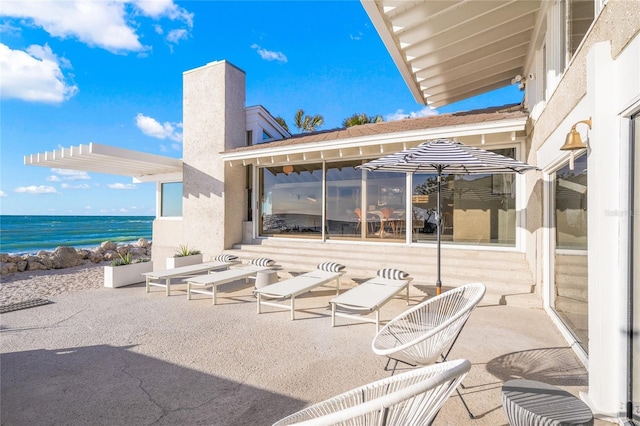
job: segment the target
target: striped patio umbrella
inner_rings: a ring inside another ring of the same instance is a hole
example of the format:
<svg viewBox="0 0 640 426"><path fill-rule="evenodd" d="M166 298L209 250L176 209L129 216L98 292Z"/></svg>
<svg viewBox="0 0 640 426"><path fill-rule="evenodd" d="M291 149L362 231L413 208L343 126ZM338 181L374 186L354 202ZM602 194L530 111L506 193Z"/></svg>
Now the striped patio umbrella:
<svg viewBox="0 0 640 426"><path fill-rule="evenodd" d="M441 294L441 283L440 262L442 222L440 198L441 198L441 178L443 173L456 174L522 173L529 170L536 170L536 167L523 162L488 151L446 139L436 139L421 144L416 147L382 157L356 167L366 170L375 171L416 173L437 173L438 186L436 216L437 228L437 269L436 294Z"/></svg>

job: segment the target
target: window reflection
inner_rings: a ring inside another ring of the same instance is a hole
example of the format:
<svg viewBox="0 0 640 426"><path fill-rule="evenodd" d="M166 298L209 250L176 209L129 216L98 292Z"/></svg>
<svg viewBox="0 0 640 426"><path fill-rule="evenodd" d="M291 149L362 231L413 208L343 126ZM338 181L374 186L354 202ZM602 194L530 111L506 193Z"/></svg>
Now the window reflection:
<svg viewBox="0 0 640 426"><path fill-rule="evenodd" d="M568 165L556 172L554 197L555 211L556 247L554 261L554 308L560 317L574 334L584 350L588 353L588 295L587 286L588 282L587 251L587 156L584 155L575 160L574 170L570 170Z"/></svg>
<svg viewBox="0 0 640 426"><path fill-rule="evenodd" d="M466 244L486 244L515 246L516 214L515 174L484 174L464 175L442 174L441 188L442 241ZM427 242L436 240L437 174L415 174L413 180L412 203L413 242ZM491 151L514 159L515 148L492 150Z"/></svg>
<svg viewBox="0 0 640 426"><path fill-rule="evenodd" d="M182 217L182 206L183 186L183 182L173 182L169 183L161 183L161 217Z"/></svg>
<svg viewBox="0 0 640 426"><path fill-rule="evenodd" d="M366 172L366 196L364 202L367 211L363 213L363 219L366 223L366 239L380 239L400 241L404 241L406 233L406 173L382 172Z"/></svg>
<svg viewBox="0 0 640 426"><path fill-rule="evenodd" d="M306 164L302 165L274 167L261 169L260 196L261 213L260 234L267 236L304 236L310 238L320 238L322 231L322 164Z"/></svg>
<svg viewBox="0 0 640 426"><path fill-rule="evenodd" d="M350 239L359 238L362 230L360 217L362 198L362 171L355 168L362 161L350 161L346 162L326 163L326 211L327 225L326 230L327 238L339 238Z"/></svg>
<svg viewBox="0 0 640 426"><path fill-rule="evenodd" d="M407 175L403 173L359 170L355 168L367 160L330 161L325 164L326 175L323 179L323 167L322 163L273 166L260 169L259 180L260 236L298 236L310 238L323 238L334 239L405 242L409 232L415 242L436 240L436 175L414 174L410 215L407 214ZM515 246L516 204L515 179L513 174L461 175L443 175L442 194L443 241L467 244L487 244ZM493 150L499 154L514 157L515 148Z"/></svg>

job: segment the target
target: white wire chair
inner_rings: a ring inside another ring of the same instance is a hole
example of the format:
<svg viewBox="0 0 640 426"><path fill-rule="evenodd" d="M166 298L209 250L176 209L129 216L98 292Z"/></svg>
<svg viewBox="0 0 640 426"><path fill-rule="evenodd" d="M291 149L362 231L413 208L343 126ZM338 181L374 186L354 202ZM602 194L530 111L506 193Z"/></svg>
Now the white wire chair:
<svg viewBox="0 0 640 426"><path fill-rule="evenodd" d="M466 360L456 360L436 364L386 378L349 391L316 404L295 413L275 423L274 426L289 425L422 425L431 424L442 406L470 370L471 364Z"/></svg>
<svg viewBox="0 0 640 426"><path fill-rule="evenodd" d="M395 361L392 371L393 375L399 362L413 366L424 366L440 361L445 361L470 315L485 294L486 288L482 283L472 283L453 289L426 301L404 312L387 323L377 334L372 343L373 352L388 358L385 370L389 369L390 361ZM461 399L471 418L474 417L461 397Z"/></svg>

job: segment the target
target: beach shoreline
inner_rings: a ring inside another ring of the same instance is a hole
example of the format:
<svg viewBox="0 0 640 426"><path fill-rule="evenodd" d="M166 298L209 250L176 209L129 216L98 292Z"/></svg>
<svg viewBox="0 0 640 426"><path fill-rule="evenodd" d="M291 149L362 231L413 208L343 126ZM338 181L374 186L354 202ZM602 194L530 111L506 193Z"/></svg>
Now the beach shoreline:
<svg viewBox="0 0 640 426"><path fill-rule="evenodd" d="M62 294L90 289L101 288L104 284L104 267L111 262L85 264L62 269L40 270L27 271L0 276L0 305L6 305L40 298L45 299Z"/></svg>
<svg viewBox="0 0 640 426"><path fill-rule="evenodd" d="M152 243L143 237L133 243L120 245L111 241L104 241L101 245L88 249L80 249L70 246L60 246L52 251L41 251L34 255L27 255L15 256L8 253L0 253L0 276L7 276L17 273L31 272L39 270L66 269L80 265L93 264L101 264L107 261L122 261L124 256L130 255L132 260L151 259Z"/></svg>

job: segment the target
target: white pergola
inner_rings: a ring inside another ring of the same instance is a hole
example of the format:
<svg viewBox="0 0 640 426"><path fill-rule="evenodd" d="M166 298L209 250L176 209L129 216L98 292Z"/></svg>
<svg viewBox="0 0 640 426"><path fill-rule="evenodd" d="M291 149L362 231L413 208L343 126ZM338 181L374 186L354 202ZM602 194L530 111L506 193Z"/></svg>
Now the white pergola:
<svg viewBox="0 0 640 426"><path fill-rule="evenodd" d="M516 75L522 75L531 54L542 14L538 13L544 2L537 0L480 0L415 1L397 0L360 0L416 100L421 103L437 107L509 85Z"/></svg>
<svg viewBox="0 0 640 426"><path fill-rule="evenodd" d="M183 163L181 159L172 158L94 143L89 143L37 154L25 155L23 164L47 167L128 176L132 177L135 182L149 182L167 180L182 180Z"/></svg>

